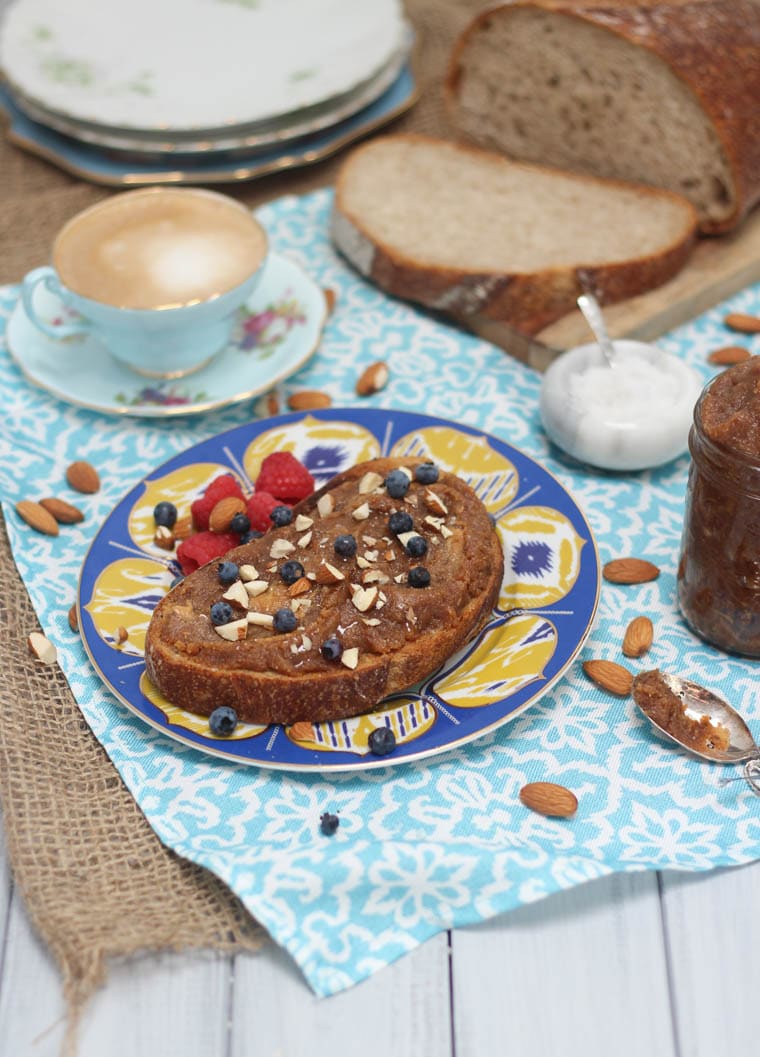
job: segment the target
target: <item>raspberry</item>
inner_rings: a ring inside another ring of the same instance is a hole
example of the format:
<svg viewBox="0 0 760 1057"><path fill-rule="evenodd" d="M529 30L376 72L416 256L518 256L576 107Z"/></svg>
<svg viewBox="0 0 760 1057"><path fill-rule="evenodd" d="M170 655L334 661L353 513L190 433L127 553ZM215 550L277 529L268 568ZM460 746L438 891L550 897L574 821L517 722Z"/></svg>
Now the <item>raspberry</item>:
<svg viewBox="0 0 760 1057"><path fill-rule="evenodd" d="M270 517L271 510L284 504L266 491L257 491L247 502L247 515L250 521L251 529L265 532L273 526Z"/></svg>
<svg viewBox="0 0 760 1057"><path fill-rule="evenodd" d="M207 487L203 495L192 503L191 510L193 525L198 532L208 531L210 514L214 507L220 500L229 496L235 496L244 500L245 498L237 481L231 474L224 474L214 479Z"/></svg>
<svg viewBox="0 0 760 1057"><path fill-rule="evenodd" d="M314 479L307 469L289 452L275 452L263 459L255 486L256 492L266 492L282 502L292 505L312 494L314 490Z"/></svg>
<svg viewBox="0 0 760 1057"><path fill-rule="evenodd" d="M239 538L236 534L228 533L222 534L203 531L189 537L181 543L177 549L177 558L183 573L187 575L213 559L221 557L239 544Z"/></svg>

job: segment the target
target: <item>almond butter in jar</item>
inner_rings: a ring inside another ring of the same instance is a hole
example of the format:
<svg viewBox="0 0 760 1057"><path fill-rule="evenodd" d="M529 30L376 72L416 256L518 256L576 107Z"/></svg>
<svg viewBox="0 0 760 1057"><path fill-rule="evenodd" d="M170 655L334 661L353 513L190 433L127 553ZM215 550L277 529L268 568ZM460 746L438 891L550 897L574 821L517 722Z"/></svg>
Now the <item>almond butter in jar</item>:
<svg viewBox="0 0 760 1057"><path fill-rule="evenodd" d="M678 593L681 610L690 627L707 642L727 651L760 658L760 355L723 372L708 384L696 405L689 443L692 460L689 478L681 555L678 572Z"/></svg>

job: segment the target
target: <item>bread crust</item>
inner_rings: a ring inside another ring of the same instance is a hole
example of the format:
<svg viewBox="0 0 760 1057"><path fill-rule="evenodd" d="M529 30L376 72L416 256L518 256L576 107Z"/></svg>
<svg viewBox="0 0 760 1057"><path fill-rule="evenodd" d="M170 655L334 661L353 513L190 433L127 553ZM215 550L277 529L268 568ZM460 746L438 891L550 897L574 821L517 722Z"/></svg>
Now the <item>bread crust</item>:
<svg viewBox="0 0 760 1057"><path fill-rule="evenodd" d="M170 702L205 716L221 705L233 706L242 721L264 724L339 719L371 711L384 696L408 688L429 675L487 624L503 581L503 552L486 510L465 482L445 472L431 489L450 507L444 519L453 534L446 538L425 522L424 487L413 481L409 494L417 497L417 508L383 494L359 495L357 482L369 471L382 475L402 465L412 469L420 460L379 459L356 466L333 479L326 487L294 509L314 519L314 549L305 548L286 556L300 560L308 572L326 556L346 577L343 582L312 586L309 611L298 617L303 626L293 633L278 634L257 628L242 642L227 642L217 635L208 619L209 601L221 599L225 588L218 584L216 559L192 574L158 604L148 628L145 654L147 675ZM381 586L388 603L363 613L352 606L350 581L360 582L362 571L353 559L336 558L332 545L335 534L353 526L356 536L385 527L392 508L412 512L416 530L430 542L426 558L410 559L394 540L395 560L372 565L404 577L412 565L426 564L431 570L431 586L419 589L396 583L392 576ZM263 571L273 564L269 553L274 540L302 537L291 525L231 551L225 559L255 566L271 584L263 599L275 596L269 607L287 603L287 592L277 573ZM345 649L359 642L358 666L353 670L336 661L325 661L318 650L322 642L335 634L342 638ZM321 520L316 510L317 500L329 491L339 498L335 513ZM370 517L361 522L352 521L349 506L366 502L372 506ZM290 651L302 644L304 632L311 642L304 654ZM365 624L362 617L380 621L374 628Z"/></svg>
<svg viewBox="0 0 760 1057"><path fill-rule="evenodd" d="M645 194L670 197L683 206L690 219L681 236L660 253L611 264L590 266L580 262L574 267L553 268L529 273L500 274L419 264L370 234L363 222L345 206L343 189L351 174L352 160L365 150L372 150L378 140L356 149L343 166L337 180L331 232L335 244L364 275L392 295L414 301L452 317L464 327L481 320L504 322L527 335L534 335L575 308L578 295L591 290L601 303L615 303L660 285L676 274L687 260L696 238L696 213L683 197L668 191L573 173L571 177L606 187L617 186L630 190L633 185ZM501 157L477 147L453 143L417 134L404 134L385 138L435 146L438 142L469 156ZM556 169L503 160L505 164L557 174Z"/></svg>
<svg viewBox="0 0 760 1057"><path fill-rule="evenodd" d="M450 113L455 113L462 55L471 39L492 16L518 7L553 11L602 28L658 56L690 91L713 126L733 180L733 204L723 219L702 218L699 229L708 235L733 230L760 199L760 11L755 0L639 0L635 2L569 3L564 0L516 0L481 11L468 25L454 44L445 81L444 96Z"/></svg>

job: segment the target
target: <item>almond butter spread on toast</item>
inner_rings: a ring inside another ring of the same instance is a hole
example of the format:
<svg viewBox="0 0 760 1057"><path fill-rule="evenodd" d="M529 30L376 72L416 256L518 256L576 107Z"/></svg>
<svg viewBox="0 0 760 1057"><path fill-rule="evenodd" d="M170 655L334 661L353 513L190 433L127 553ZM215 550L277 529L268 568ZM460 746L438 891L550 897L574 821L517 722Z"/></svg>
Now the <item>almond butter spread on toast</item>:
<svg viewBox="0 0 760 1057"><path fill-rule="evenodd" d="M233 707L241 721L264 724L337 719L371 711L386 695L406 689L429 675L487 624L503 580L503 551L487 510L469 486L457 476L413 459L378 459L350 468L293 509L293 520L207 564L172 589L155 610L146 637L146 665L149 678L172 704L206 716L222 705Z"/></svg>

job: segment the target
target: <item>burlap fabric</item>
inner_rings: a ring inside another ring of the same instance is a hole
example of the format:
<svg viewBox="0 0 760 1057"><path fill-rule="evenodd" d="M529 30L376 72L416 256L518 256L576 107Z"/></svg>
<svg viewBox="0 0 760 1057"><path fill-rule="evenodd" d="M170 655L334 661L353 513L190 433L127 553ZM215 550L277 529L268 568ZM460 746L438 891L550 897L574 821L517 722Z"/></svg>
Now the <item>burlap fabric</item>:
<svg viewBox="0 0 760 1057"><path fill-rule="evenodd" d="M0 654L4 721L0 726L0 791L12 869L33 923L59 963L71 1015L66 1047L71 1048L77 1015L92 990L103 980L107 959L149 949L205 947L231 951L257 948L263 933L228 889L210 873L182 860L161 845L83 719L60 670L35 663L26 649L26 635L37 627L33 610L11 558L4 526L0 530ZM0 283L17 282L29 269L47 262L54 234L70 216L111 192L81 182L3 142L0 146ZM446 134L440 87L451 42L482 0L408 0L407 7L418 34L414 65L421 97L413 110L396 123L395 129ZM221 188L251 206L286 193L301 193L331 183L341 157L312 168L243 185Z"/></svg>

